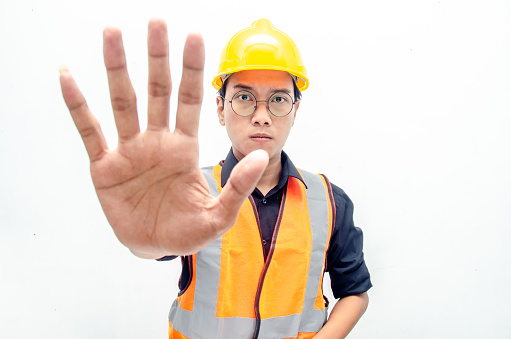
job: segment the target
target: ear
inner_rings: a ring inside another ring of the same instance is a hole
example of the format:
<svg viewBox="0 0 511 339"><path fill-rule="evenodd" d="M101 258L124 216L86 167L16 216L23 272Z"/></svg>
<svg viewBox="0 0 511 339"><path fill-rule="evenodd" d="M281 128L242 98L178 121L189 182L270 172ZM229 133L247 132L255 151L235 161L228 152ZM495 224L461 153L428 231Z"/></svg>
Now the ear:
<svg viewBox="0 0 511 339"><path fill-rule="evenodd" d="M291 125L294 125L294 122L296 118L297 111L300 105L300 101L298 99L295 103L295 110L293 114L294 115L293 120L293 124Z"/></svg>
<svg viewBox="0 0 511 339"><path fill-rule="evenodd" d="M223 126L225 126L224 107L224 100L219 96L218 95L216 99L217 107L217 114L219 119L219 123Z"/></svg>

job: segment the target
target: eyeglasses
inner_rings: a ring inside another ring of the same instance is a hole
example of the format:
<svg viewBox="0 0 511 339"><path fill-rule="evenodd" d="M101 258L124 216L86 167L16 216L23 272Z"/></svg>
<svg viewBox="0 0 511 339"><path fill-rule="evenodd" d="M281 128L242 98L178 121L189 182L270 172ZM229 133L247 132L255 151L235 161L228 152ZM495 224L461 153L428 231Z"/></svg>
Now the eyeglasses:
<svg viewBox="0 0 511 339"><path fill-rule="evenodd" d="M283 92L276 92L271 95L268 100L264 101L265 100L258 101L254 95L250 92L245 90L242 90L233 95L232 100L228 101L223 96L222 98L230 103L232 109L237 115L244 116L248 116L254 113L257 107L257 102L266 102L268 111L273 115L277 117L283 117L287 115L291 112L296 101L287 93Z"/></svg>

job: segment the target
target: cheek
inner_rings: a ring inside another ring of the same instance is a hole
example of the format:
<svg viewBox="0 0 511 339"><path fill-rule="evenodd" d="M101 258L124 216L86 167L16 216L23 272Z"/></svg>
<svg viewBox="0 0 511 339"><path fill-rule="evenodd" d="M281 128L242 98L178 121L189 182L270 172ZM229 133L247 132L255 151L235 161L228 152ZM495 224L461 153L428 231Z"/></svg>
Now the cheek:
<svg viewBox="0 0 511 339"><path fill-rule="evenodd" d="M231 140L241 133L242 133L242 128L241 123L238 118L237 116L233 116L226 113L225 118L224 125L228 134L231 139Z"/></svg>
<svg viewBox="0 0 511 339"><path fill-rule="evenodd" d="M284 127L287 133L289 134L289 133L292 128L294 124L294 120L295 119L291 118L287 121L286 122L285 127Z"/></svg>
<svg viewBox="0 0 511 339"><path fill-rule="evenodd" d="M231 114L228 112L226 112L224 116L224 125L228 130L231 129L235 129L235 127L237 124L238 123L236 117Z"/></svg>

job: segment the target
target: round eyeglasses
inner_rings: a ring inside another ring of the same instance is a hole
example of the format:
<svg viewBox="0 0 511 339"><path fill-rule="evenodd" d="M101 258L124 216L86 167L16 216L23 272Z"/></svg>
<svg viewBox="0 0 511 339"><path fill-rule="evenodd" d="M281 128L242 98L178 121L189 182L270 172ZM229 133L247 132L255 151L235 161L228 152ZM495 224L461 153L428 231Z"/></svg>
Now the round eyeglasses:
<svg viewBox="0 0 511 339"><path fill-rule="evenodd" d="M268 111L273 115L277 117L283 117L287 115L291 112L296 101L286 92L276 92L271 95L268 100L262 100L258 101L252 93L246 90L242 90L234 94L231 101L224 99L230 103L232 109L237 115L244 116L248 116L254 113L257 107L257 103L262 102L266 102Z"/></svg>

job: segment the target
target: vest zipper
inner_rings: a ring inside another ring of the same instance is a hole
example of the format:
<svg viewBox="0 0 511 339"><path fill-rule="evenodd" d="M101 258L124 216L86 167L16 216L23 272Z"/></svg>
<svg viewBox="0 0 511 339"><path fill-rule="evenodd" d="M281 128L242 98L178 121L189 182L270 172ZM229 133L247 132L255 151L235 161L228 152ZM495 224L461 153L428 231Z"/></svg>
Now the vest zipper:
<svg viewBox="0 0 511 339"><path fill-rule="evenodd" d="M269 252L265 261L264 267L260 277L257 289L255 300L254 307L256 318L256 325L253 337L253 339L257 339L259 334L261 323L261 318L259 306L262 289L265 277L269 267L275 248L276 241L282 218L283 212L284 207L287 194L287 187L283 193L278 217L276 223ZM253 199L250 195L249 199L253 207L256 214L256 218L259 229L260 229L260 223L258 213Z"/></svg>

